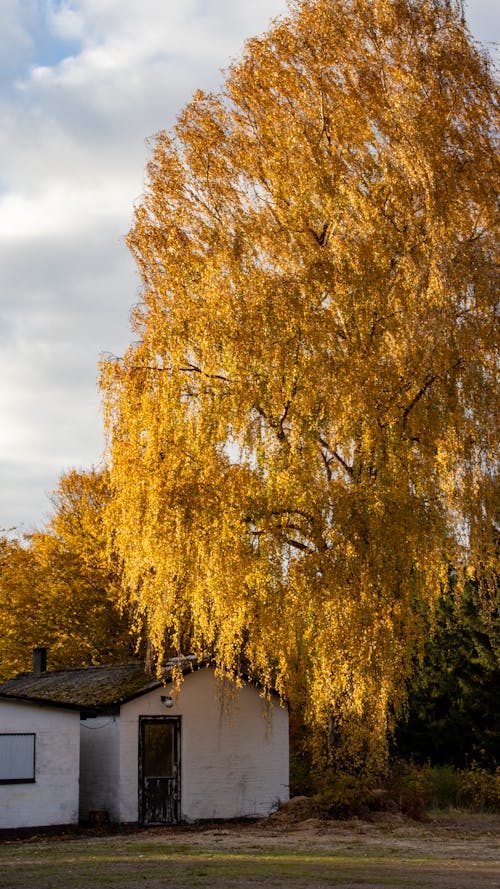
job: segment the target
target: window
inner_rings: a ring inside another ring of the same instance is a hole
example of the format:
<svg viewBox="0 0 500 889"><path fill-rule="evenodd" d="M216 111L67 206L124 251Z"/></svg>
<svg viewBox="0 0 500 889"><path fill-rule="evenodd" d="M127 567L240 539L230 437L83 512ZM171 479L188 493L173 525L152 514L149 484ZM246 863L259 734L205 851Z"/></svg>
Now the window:
<svg viewBox="0 0 500 889"><path fill-rule="evenodd" d="M0 783L27 783L35 781L35 734L19 733L2 734L0 736Z"/></svg>

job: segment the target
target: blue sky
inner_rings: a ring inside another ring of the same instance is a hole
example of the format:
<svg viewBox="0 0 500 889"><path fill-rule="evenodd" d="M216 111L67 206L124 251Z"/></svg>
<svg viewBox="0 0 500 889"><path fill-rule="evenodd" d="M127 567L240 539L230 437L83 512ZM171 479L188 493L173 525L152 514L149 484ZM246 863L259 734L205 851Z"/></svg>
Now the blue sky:
<svg viewBox="0 0 500 889"><path fill-rule="evenodd" d="M17 527L22 533L43 525L51 506L48 497L62 473L72 467L85 468L99 463L103 446L100 401L97 386L97 362L103 352L122 354L129 340L128 313L137 296L139 281L123 241L131 222L134 203L142 194L148 150L145 140L160 129L169 128L196 88L215 89L221 82L220 69L239 53L245 39L266 29L270 17L285 12L286 0L49 0L0 0L0 433L0 528ZM470 0L465 9L471 31L499 55L492 42L500 39L498 0Z"/></svg>

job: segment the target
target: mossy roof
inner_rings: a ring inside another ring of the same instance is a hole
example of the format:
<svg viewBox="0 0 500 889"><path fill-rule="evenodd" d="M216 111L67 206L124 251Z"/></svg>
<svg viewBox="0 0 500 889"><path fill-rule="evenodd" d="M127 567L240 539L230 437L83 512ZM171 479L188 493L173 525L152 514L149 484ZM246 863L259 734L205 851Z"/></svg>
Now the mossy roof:
<svg viewBox="0 0 500 889"><path fill-rule="evenodd" d="M175 667L185 673L190 671L198 665L195 658L171 659L163 667L161 679L147 670L144 662L134 662L125 664L96 666L74 669L36 673L24 673L0 685L0 698L5 698L77 708L84 710L94 709L99 710L116 707L125 702L169 682Z"/></svg>

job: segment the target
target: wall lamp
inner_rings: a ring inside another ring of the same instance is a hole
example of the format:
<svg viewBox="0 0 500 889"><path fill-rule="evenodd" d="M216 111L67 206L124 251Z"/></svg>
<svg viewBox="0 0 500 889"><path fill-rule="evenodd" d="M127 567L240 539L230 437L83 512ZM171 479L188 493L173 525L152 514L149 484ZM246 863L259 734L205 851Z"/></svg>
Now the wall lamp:
<svg viewBox="0 0 500 889"><path fill-rule="evenodd" d="M172 708L174 703L172 697L169 695L162 695L160 699L161 699L162 704L167 708Z"/></svg>

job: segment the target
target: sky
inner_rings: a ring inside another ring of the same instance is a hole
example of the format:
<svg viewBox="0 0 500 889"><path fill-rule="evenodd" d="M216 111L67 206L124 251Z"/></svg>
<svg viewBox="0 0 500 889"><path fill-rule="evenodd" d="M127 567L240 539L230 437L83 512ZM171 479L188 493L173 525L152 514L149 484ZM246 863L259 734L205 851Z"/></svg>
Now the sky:
<svg viewBox="0 0 500 889"><path fill-rule="evenodd" d="M217 90L223 82L222 70L240 54L245 39L266 30L272 17L286 12L286 0L0 0L0 529L26 533L43 527L51 511L50 497L64 471L101 465L104 444L101 401L98 389L98 361L104 354L122 355L130 341L129 311L139 298L141 284L124 241L145 186L145 167L150 154L148 139L161 129L169 130L196 89ZM471 32L499 57L495 42L500 40L500 8L497 0L468 0L466 15Z"/></svg>

